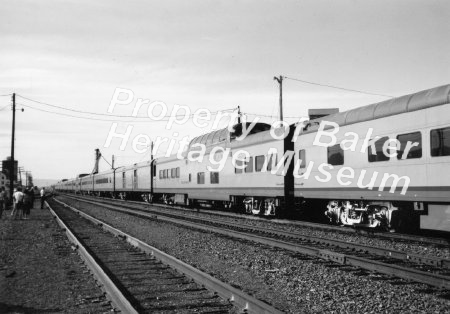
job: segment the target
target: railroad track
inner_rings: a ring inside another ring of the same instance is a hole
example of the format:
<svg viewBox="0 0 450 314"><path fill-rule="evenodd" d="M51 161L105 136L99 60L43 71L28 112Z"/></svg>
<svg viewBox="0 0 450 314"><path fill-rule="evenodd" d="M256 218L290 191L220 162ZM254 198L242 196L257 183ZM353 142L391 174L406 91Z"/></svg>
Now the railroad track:
<svg viewBox="0 0 450 314"><path fill-rule="evenodd" d="M251 241L336 262L342 264L353 266L427 284L441 288L450 289L450 260L434 258L387 249L367 246L347 242L315 237L309 237L289 232L234 223L220 219L203 219L196 217L188 217L184 214L176 214L147 209L138 208L135 204L131 205L124 204L116 205L107 205L104 200L100 202L86 199L80 199L84 202L103 206L110 209L149 219L156 219L189 227L213 232L232 237ZM123 208L124 205L130 209Z"/></svg>
<svg viewBox="0 0 450 314"><path fill-rule="evenodd" d="M395 233L387 232L371 228L364 228L348 227L319 223L305 221L289 220L271 219L271 222L283 225L289 225L335 232L346 234L360 234L372 237L394 241L415 242L426 244L441 246L450 246L450 239L446 238L433 237L418 235L399 233ZM247 215L240 215L228 212L204 209L192 209L180 206L152 203L151 206L166 209L175 209L182 210L185 212L197 212L201 210L202 213L207 213L208 215L220 217L227 217L241 219L251 219L268 221L267 219L255 216ZM112 201L125 204L128 206L133 204L141 206L150 204L139 201L133 201L100 197L81 196L77 195L77 197L82 197L89 199L101 200L109 203ZM72 194L63 194L67 196L75 196Z"/></svg>
<svg viewBox="0 0 450 314"><path fill-rule="evenodd" d="M77 209L55 200L49 202L49 208L76 248L106 292L117 309L124 313L166 313L170 312L185 313L234 313L239 310L251 313L283 313L271 306L246 294L241 291L226 284L146 244L141 241L94 218Z"/></svg>

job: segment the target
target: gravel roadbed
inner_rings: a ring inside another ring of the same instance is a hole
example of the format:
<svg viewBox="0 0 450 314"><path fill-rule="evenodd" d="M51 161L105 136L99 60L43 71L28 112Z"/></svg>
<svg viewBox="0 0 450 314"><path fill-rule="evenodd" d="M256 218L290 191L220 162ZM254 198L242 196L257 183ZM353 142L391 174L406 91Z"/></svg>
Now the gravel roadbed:
<svg viewBox="0 0 450 314"><path fill-rule="evenodd" d="M337 313L447 313L450 306L450 291L444 291L421 284L411 283L398 279L358 269L266 247L249 242L238 241L211 233L202 232L166 223L131 216L69 199L64 199L68 203L81 208L90 214L212 275L259 298L288 313L320 313L324 312Z"/></svg>
<svg viewBox="0 0 450 314"><path fill-rule="evenodd" d="M301 226L289 223L284 220L277 222L253 216L235 214L237 215L229 214L219 215L210 213L210 210L202 210L198 211L178 209L187 215L204 218L205 217L210 217L213 219L221 219L244 224L249 226L266 227L285 231L298 233L302 235L320 237L344 241L395 250L431 257L450 259L450 245L435 245L423 243L407 241L403 241L396 239L385 239L373 236L363 234L329 231L307 226ZM165 207L164 210L172 210ZM159 208L155 207L156 211Z"/></svg>
<svg viewBox="0 0 450 314"><path fill-rule="evenodd" d="M333 239L372 246L391 249L425 256L432 257L437 257L446 259L450 259L450 246L436 245L407 241L401 241L397 239L385 239L367 235L354 233L335 232L317 229L312 227L304 227L292 225L286 225L275 223L275 224L258 220L252 220L244 223L251 225L273 227L287 231L299 233L303 235L320 237Z"/></svg>
<svg viewBox="0 0 450 314"><path fill-rule="evenodd" d="M113 311L110 303L89 272L76 252L71 249L71 244L53 219L49 211L39 209L35 206L28 220L12 220L8 210L0 221L0 313L109 313Z"/></svg>

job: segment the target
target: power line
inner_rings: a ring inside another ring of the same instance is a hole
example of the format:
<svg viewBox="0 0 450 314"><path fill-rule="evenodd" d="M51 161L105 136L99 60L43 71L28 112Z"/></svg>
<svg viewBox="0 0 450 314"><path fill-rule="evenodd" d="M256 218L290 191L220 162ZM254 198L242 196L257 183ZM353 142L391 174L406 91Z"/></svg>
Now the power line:
<svg viewBox="0 0 450 314"><path fill-rule="evenodd" d="M20 103L22 104L18 104L21 105L30 109L43 112L59 115L64 116L70 117L87 120L101 121L110 122L151 122L151 121L130 121L124 120L104 119L88 117L85 117L77 116L69 114L52 111L47 110L30 106ZM157 120L160 121L164 121L162 120ZM157 121L153 121L152 122L156 122Z"/></svg>
<svg viewBox="0 0 450 314"><path fill-rule="evenodd" d="M278 119L280 117L272 115L267 115L257 114L255 113L243 112L243 114L255 116L261 117L276 118ZM289 116L288 117L284 117L284 118L295 119L299 119L303 117L299 117Z"/></svg>
<svg viewBox="0 0 450 314"><path fill-rule="evenodd" d="M59 112L51 111L47 110L26 105L22 103L21 103L17 105L20 105L26 107L30 109L48 113L64 116L70 117L87 120L101 121L108 122L120 122L137 123L135 122L142 123L164 122L168 122L168 119L154 120L145 120L147 121L141 120L127 120L109 119L105 119L89 117L76 116L74 115ZM218 114L221 111L219 111L211 113L211 116ZM230 111L230 109L222 111L222 112L226 111Z"/></svg>
<svg viewBox="0 0 450 314"><path fill-rule="evenodd" d="M29 101L30 101L47 106L60 109L78 113L100 116L112 117L142 119L151 119L150 117L128 116L109 114L100 113L85 111L68 108L51 104L35 100L20 95L16 95L18 96ZM221 110L221 112L232 111L236 109L234 108L230 109ZM185 117L185 115L176 115L172 117ZM190 113L189 117L193 117L195 115ZM217 112L210 113L212 114L216 114L220 111L215 111ZM168 118L171 117L170 115L168 116L164 116L164 118Z"/></svg>
<svg viewBox="0 0 450 314"><path fill-rule="evenodd" d="M101 154L101 158L103 158L108 165L112 168L114 168L112 166L107 159L104 158L103 154Z"/></svg>
<svg viewBox="0 0 450 314"><path fill-rule="evenodd" d="M12 96L12 93L8 94L0 95L0 97Z"/></svg>
<svg viewBox="0 0 450 314"><path fill-rule="evenodd" d="M361 93L365 94L372 95L380 96L390 98L395 98L395 96L381 94L368 92L359 90L345 88L329 85L317 83L299 79L282 76L287 79L296 81L308 84L326 87L337 89L354 92Z"/></svg>
<svg viewBox="0 0 450 314"><path fill-rule="evenodd" d="M7 105L6 105L1 108L0 107L0 111L2 111L8 107L8 106L12 106L9 104Z"/></svg>

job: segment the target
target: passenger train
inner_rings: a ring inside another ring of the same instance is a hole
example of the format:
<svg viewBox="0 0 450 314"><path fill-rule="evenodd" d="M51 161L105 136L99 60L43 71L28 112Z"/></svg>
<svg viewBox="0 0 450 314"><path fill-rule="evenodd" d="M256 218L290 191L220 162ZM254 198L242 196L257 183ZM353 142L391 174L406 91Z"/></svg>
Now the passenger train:
<svg viewBox="0 0 450 314"><path fill-rule="evenodd" d="M181 159L175 156L161 158L61 182L54 187L58 191L126 198L140 197L149 202L161 202L187 205L232 208L254 214L270 216L326 216L332 223L409 231L428 230L450 233L450 84L424 91L291 125L281 130L282 136L268 124L258 123L251 127L250 123L237 123L231 131L224 129L208 133L193 139ZM203 144L205 156L202 161L190 159ZM212 160L226 159L223 169L214 172ZM248 152L245 158L234 157L241 150ZM243 128L252 129L243 139Z"/></svg>

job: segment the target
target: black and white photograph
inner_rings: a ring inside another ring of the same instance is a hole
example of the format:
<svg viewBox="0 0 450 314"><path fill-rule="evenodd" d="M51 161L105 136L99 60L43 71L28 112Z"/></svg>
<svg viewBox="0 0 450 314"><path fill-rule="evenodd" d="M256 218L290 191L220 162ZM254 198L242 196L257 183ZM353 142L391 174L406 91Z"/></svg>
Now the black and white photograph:
<svg viewBox="0 0 450 314"><path fill-rule="evenodd" d="M450 2L443 0L241 0L143 1L3 0L0 15L0 313L22 314L43 313L395 313L450 313Z"/></svg>

